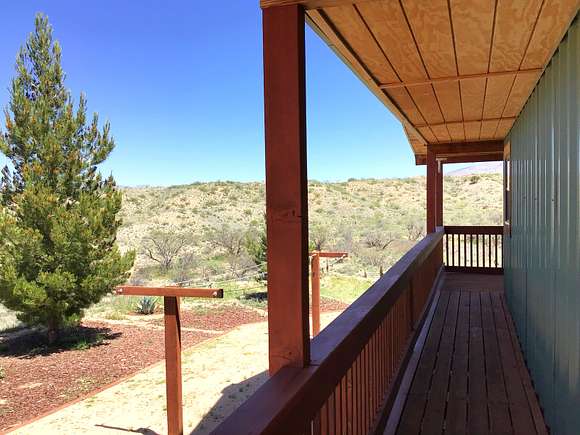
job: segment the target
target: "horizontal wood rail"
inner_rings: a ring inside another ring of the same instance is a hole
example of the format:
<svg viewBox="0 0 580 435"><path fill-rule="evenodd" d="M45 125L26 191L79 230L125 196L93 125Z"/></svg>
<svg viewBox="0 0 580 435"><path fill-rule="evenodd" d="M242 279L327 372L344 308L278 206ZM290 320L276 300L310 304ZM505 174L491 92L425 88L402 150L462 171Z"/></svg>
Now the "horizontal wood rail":
<svg viewBox="0 0 580 435"><path fill-rule="evenodd" d="M304 368L286 366L282 368L215 430L214 434L282 434L379 433L385 423L385 417L392 406L407 362L433 295L432 291L442 269L442 249L443 231L440 227L435 233L428 234L349 307L311 341L311 363Z"/></svg>
<svg viewBox="0 0 580 435"><path fill-rule="evenodd" d="M172 286L162 287L121 286L120 286L115 289L115 294L120 295L145 296L184 297L207 298L223 298L223 289L201 288L188 288Z"/></svg>
<svg viewBox="0 0 580 435"><path fill-rule="evenodd" d="M503 274L503 226L445 226L444 253L444 262L446 270L460 272Z"/></svg>

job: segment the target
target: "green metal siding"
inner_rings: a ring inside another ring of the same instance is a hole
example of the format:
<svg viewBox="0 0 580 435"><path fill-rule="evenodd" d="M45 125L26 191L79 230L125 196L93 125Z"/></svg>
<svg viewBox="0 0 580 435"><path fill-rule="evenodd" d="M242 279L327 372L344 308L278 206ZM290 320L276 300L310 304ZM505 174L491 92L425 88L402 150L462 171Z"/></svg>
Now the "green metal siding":
<svg viewBox="0 0 580 435"><path fill-rule="evenodd" d="M515 322L523 351L551 433L557 435L580 435L580 241L578 231L580 217L579 182L579 144L580 128L578 107L580 99L580 33L577 20L572 25L508 136L511 146L512 203L512 237L505 237L505 269L506 297Z"/></svg>

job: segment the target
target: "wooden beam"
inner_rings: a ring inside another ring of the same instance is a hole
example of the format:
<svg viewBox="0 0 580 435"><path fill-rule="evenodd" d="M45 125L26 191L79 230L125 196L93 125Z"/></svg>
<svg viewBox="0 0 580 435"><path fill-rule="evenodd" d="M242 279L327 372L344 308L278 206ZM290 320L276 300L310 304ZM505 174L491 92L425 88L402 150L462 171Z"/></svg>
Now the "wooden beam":
<svg viewBox="0 0 580 435"><path fill-rule="evenodd" d="M346 252L328 252L312 251L311 256L317 255L321 258L337 258L348 257L348 253Z"/></svg>
<svg viewBox="0 0 580 435"><path fill-rule="evenodd" d="M260 0L260 7L263 9L274 7L293 5L300 5L306 10L337 6L346 5L352 5L372 1L378 1L376 0Z"/></svg>
<svg viewBox="0 0 580 435"><path fill-rule="evenodd" d="M164 296L165 345L166 377L167 410L168 430L168 435L183 435L183 417L182 394L181 350L181 335L179 305L179 298L174 296Z"/></svg>
<svg viewBox="0 0 580 435"><path fill-rule="evenodd" d="M499 153L490 153L482 154L474 153L474 154L454 156L441 157L439 158L443 164L452 163L473 163L491 161L499 161L503 160L503 155ZM416 165L427 165L427 155L415 155L415 161Z"/></svg>
<svg viewBox="0 0 580 435"><path fill-rule="evenodd" d="M426 219L427 233L434 233L436 228L436 203L437 199L436 195L437 173L437 164L436 155L429 145L427 151L427 165L426 194Z"/></svg>
<svg viewBox="0 0 580 435"><path fill-rule="evenodd" d="M436 226L443 226L443 165L442 161L438 160L437 163L437 172L436 195L436 206L437 210L436 217Z"/></svg>
<svg viewBox="0 0 580 435"><path fill-rule="evenodd" d="M491 154L499 152L503 152L503 140L491 140L487 141L454 142L430 144L426 147L435 153L436 157L443 157L457 155L482 154Z"/></svg>
<svg viewBox="0 0 580 435"><path fill-rule="evenodd" d="M380 88L385 90L390 89L404 87L408 87L424 85L442 83L455 82L466 79L468 79L498 77L510 76L518 74L529 74L531 73L536 74L542 72L544 68L535 68L531 69L492 72L485 73L464 75L460 75L436 78L417 81L413 81L390 83L378 85Z"/></svg>
<svg viewBox="0 0 580 435"><path fill-rule="evenodd" d="M208 298L223 298L223 289L201 288L166 287L152 287L130 286L121 286L116 288L115 294L120 295L147 296L160 296L185 297Z"/></svg>
<svg viewBox="0 0 580 435"><path fill-rule="evenodd" d="M284 366L303 367L308 365L310 357L309 312L307 172L306 145L304 25L304 9L297 5L267 8L263 10L263 29L266 171L266 196L268 283L269 368L272 375Z"/></svg>
<svg viewBox="0 0 580 435"><path fill-rule="evenodd" d="M437 123L420 124L416 124L415 127L419 128L426 127L433 127L446 126L450 124L462 124L472 122L495 121L512 121L516 119L516 117L505 117L501 118L489 118L469 120L459 121L453 121Z"/></svg>

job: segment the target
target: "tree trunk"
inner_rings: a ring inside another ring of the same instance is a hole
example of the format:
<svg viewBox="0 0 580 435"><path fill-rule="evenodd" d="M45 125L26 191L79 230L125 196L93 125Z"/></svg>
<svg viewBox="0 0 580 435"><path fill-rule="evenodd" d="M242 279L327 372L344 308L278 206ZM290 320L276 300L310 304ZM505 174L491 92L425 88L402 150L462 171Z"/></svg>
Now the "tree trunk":
<svg viewBox="0 0 580 435"><path fill-rule="evenodd" d="M47 334L48 344L51 345L58 341L59 335L59 326L57 321L53 319L52 319L48 321L47 328Z"/></svg>

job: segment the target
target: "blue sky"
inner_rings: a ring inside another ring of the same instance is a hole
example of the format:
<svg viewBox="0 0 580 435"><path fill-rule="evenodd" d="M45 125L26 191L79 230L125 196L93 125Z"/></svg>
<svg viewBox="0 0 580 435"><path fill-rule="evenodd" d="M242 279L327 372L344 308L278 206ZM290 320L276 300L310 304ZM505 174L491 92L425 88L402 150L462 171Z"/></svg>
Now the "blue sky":
<svg viewBox="0 0 580 435"><path fill-rule="evenodd" d="M97 111L102 119L110 120L117 147L102 169L105 174L112 172L120 185L168 185L211 180L264 180L264 168L261 16L257 0L232 1L225 7L215 7L212 2L182 1L140 1L137 8L134 2L105 0L91 1L5 1L0 37L0 107L7 107L8 87L14 72L14 62L17 51L33 28L35 12L46 12L63 49L63 66L67 74L67 84L76 100L81 90L87 94L90 112ZM426 169L414 165L413 155L399 123L389 112L311 30L307 28L307 98L309 179L338 180L373 177L378 178L423 175Z"/></svg>

